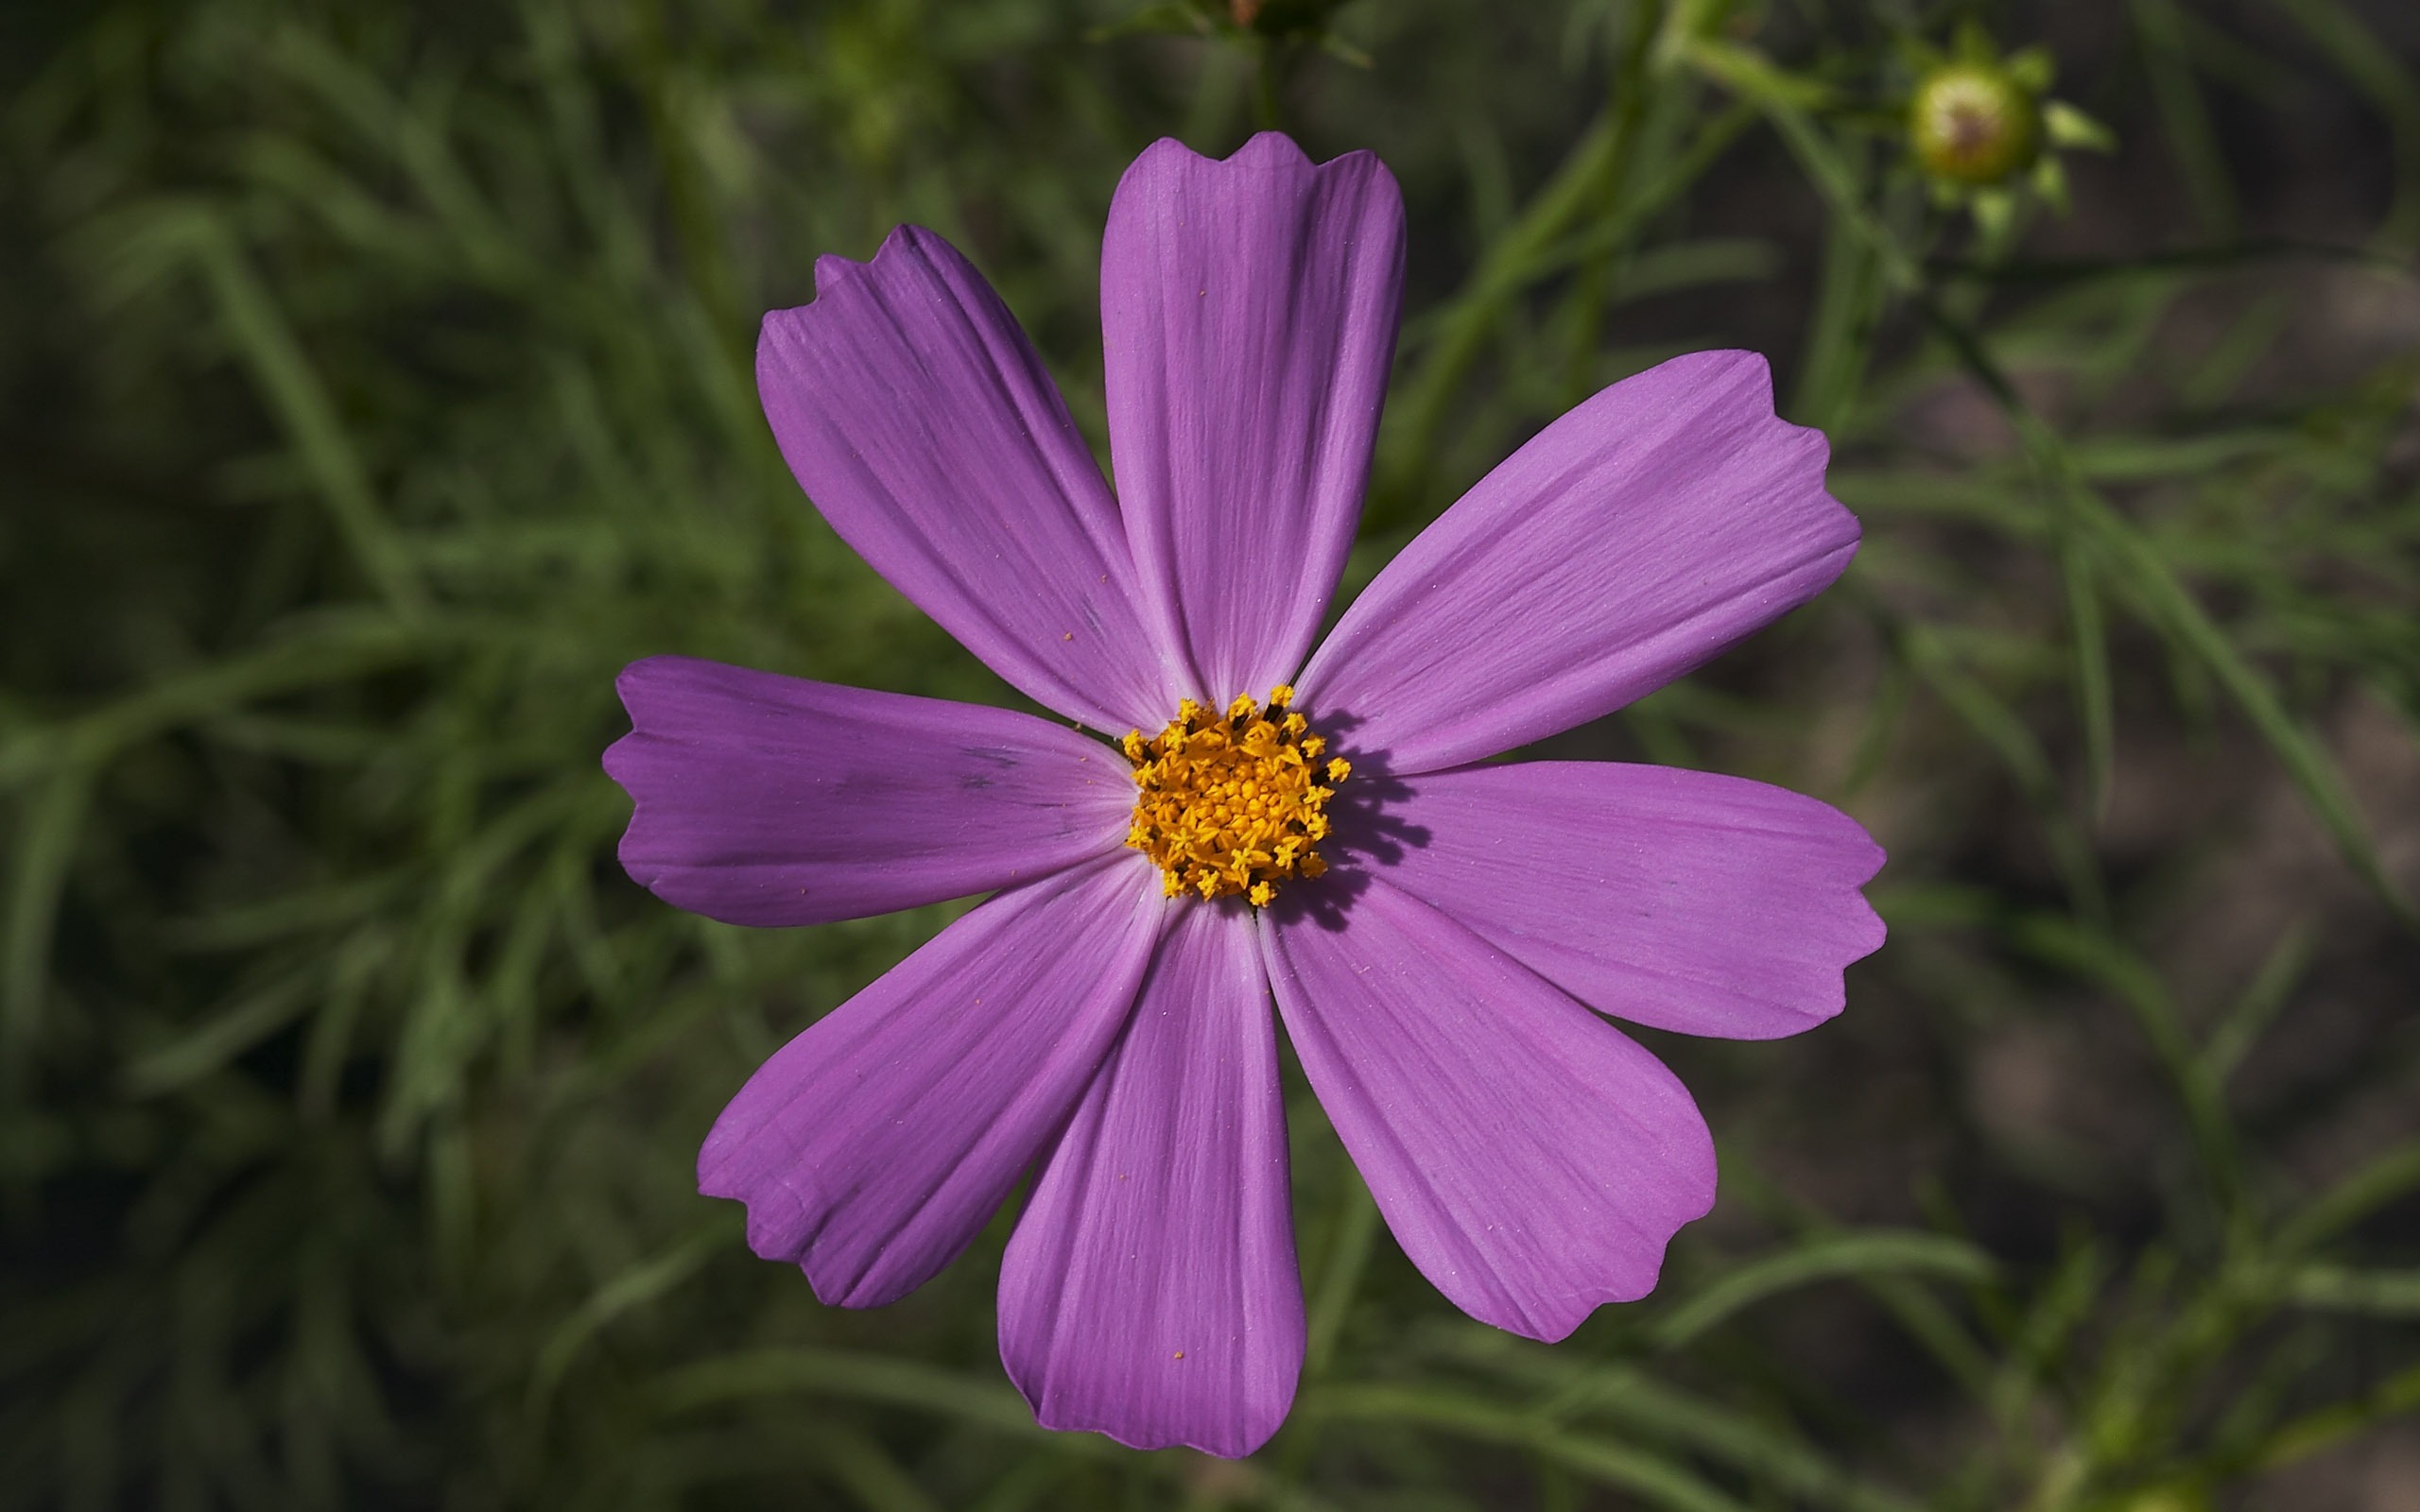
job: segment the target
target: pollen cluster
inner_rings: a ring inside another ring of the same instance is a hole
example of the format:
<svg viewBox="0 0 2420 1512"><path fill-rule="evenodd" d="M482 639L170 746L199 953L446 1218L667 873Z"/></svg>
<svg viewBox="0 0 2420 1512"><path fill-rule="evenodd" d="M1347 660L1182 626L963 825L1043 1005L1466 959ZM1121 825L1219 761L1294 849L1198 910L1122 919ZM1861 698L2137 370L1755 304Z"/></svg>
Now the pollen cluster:
<svg viewBox="0 0 2420 1512"><path fill-rule="evenodd" d="M1314 848L1331 830L1324 807L1350 772L1349 762L1325 756L1326 742L1289 708L1294 689L1283 684L1271 691L1265 711L1249 696L1239 696L1217 718L1191 698L1183 701L1176 718L1150 739L1134 730L1122 741L1140 790L1126 845L1142 851L1162 870L1164 893L1171 898L1189 891L1205 899L1241 895L1253 907L1266 907L1286 880L1320 877L1327 868Z"/></svg>

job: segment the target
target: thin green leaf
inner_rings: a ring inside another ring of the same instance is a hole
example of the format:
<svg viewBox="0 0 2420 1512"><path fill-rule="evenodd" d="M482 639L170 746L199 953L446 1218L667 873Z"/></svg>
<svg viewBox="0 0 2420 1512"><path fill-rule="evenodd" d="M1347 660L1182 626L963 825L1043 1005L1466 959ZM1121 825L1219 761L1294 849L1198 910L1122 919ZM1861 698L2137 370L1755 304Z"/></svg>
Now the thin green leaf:
<svg viewBox="0 0 2420 1512"><path fill-rule="evenodd" d="M1878 1273L1920 1273L1975 1284L1991 1280L1997 1269L1991 1258L1970 1243L1945 1235L1917 1231L1868 1230L1814 1235L1781 1252L1766 1256L1734 1268L1651 1324L1650 1336L1661 1349L1677 1349L1757 1302L1806 1285Z"/></svg>

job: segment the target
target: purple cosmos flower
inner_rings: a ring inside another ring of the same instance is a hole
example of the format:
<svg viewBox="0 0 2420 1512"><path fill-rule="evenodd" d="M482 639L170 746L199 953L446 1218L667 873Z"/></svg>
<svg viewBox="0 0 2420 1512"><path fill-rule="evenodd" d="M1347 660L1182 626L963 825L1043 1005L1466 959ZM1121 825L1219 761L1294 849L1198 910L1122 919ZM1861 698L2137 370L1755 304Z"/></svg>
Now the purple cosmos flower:
<svg viewBox="0 0 2420 1512"><path fill-rule="evenodd" d="M1685 355L1607 388L1536 436L1400 553L1311 652L1355 530L1397 325L1404 219L1392 176L1366 152L1317 165L1273 133L1216 163L1163 140L1128 170L1110 211L1101 278L1114 498L1042 365L996 295L940 237L902 227L868 264L823 258L814 303L767 317L758 355L764 409L797 479L851 547L1015 688L1116 746L1040 718L665 657L635 662L619 680L635 729L606 758L637 807L619 854L631 876L671 903L740 925L804 926L990 891L996 894L775 1054L719 1117L700 1156L701 1190L745 1202L752 1250L799 1264L826 1303L878 1306L926 1281L968 1244L1025 1171L1039 1170L999 1280L1002 1359L1043 1424L1239 1456L1265 1442L1289 1409L1305 1346L1271 994L1305 1071L1407 1256L1468 1314L1534 1339L1561 1339L1598 1305L1649 1293L1670 1234L1712 1204L1713 1145L1687 1091L1601 1013L1690 1034L1756 1040L1796 1033L1841 1010L1842 966L1878 947L1883 928L1858 894L1882 854L1855 822L1818 801L1728 776L1609 763L1481 765L1488 757L1618 709L1822 591L1849 562L1859 527L1824 490L1824 438L1774 418L1765 362L1742 352Z"/></svg>

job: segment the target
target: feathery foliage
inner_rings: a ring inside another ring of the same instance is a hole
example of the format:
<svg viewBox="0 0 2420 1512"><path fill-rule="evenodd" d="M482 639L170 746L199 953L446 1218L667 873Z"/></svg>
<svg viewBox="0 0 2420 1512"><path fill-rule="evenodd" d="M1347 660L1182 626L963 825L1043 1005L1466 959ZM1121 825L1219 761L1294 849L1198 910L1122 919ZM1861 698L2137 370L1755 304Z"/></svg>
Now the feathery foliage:
<svg viewBox="0 0 2420 1512"><path fill-rule="evenodd" d="M2420 25L2393 0L2152 0L2083 8L1662 0L1118 5L1077 0L526 0L515 5L114 0L0 21L0 1507L972 1507L2119 1509L2354 1503L2363 1446L2409 1444L2420 1383L2420 1035L2410 1015L2420 848ZM1030 329L1098 443L1098 235L1119 168L1157 135L1223 152L1261 122L1390 161L1411 207L1412 293L1356 581L1529 433L1595 387L1691 346L1771 351L1790 418L1824 427L1868 543L1844 587L1746 650L1553 748L1743 771L1842 802L1893 850L1876 896L1894 930L1834 1025L1779 1045L1657 1044L1719 1109L1724 1205L1677 1244L1661 1290L1547 1350L1461 1320L1402 1261L1305 1090L1289 1098L1313 1346L1296 1417L1265 1453L1236 1466L1036 1431L994 1361L990 1297L1006 1219L934 1286L877 1314L827 1312L693 1188L697 1141L756 1061L929 932L930 913L799 932L741 932L657 904L613 864L625 801L598 769L623 662L666 650L909 693L1015 701L841 546L798 495L757 415L750 361L758 313L809 299L816 254L867 255L894 222L929 224L967 249ZM1986 214L1927 188L1899 124L1921 59L1982 23L2059 60L2058 94L2115 130L2116 153L2068 159L2073 215L2021 198Z"/></svg>

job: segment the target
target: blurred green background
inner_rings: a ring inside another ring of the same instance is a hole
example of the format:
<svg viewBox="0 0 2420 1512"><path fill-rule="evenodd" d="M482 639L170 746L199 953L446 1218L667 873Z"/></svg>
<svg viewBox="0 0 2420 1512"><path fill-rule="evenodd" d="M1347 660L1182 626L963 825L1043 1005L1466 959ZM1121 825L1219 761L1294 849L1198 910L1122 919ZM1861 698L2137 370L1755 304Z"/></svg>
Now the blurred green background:
<svg viewBox="0 0 2420 1512"><path fill-rule="evenodd" d="M0 9L0 1505L74 1508L493 1507L2026 1509L2420 1507L2420 955L2409 896L2420 887L2420 10L2402 0L2142 0L2006 6L1800 0L1289 0L1133 7L1123 0L135 0ZM1298 1077L1290 1103L1313 1352L1290 1425L1238 1465L1036 1431L996 1365L991 1297L1005 1221L933 1286L875 1314L821 1310L798 1274L747 1255L737 1208L694 1194L695 1146L758 1058L927 936L942 911L791 933L726 929L657 904L612 862L627 803L598 769L624 662L667 650L930 696L1014 700L834 540L779 464L748 367L759 313L809 299L816 254L864 256L902 219L956 240L1025 319L1098 442L1098 228L1124 163L1161 134L1221 153L1272 121L1321 155L1374 147L1404 181L1411 220L1409 315L1356 581L1531 431L1591 389L1679 350L1740 344L1773 356L1787 415L1825 428L1867 546L1840 589L1695 677L1551 748L1720 768L1811 791L1858 814L1893 852L1875 891L1893 940L1851 973L1848 1012L1803 1040L1740 1046L1646 1036L1697 1089L1722 1143L1722 1204L1676 1243L1659 1292L1545 1349L1464 1321L1396 1253ZM1983 190L1927 180L1904 135L1918 76L1960 50L2018 91L2059 98L2068 212L2037 169Z"/></svg>

